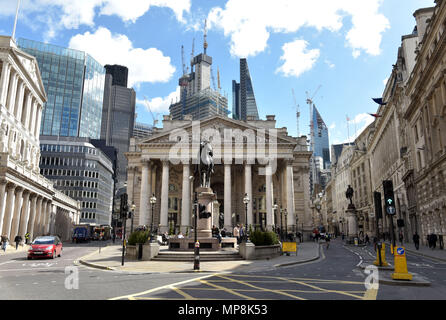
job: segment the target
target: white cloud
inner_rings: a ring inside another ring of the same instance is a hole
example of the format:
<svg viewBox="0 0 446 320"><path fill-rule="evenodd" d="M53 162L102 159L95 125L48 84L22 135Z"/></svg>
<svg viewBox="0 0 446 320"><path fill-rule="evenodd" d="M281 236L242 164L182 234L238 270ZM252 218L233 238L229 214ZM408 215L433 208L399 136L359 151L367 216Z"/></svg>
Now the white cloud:
<svg viewBox="0 0 446 320"><path fill-rule="evenodd" d="M335 68L335 64L330 61L331 60L326 59L324 62L327 64L330 69L331 69Z"/></svg>
<svg viewBox="0 0 446 320"><path fill-rule="evenodd" d="M312 69L320 55L319 49L307 50L308 43L304 40L298 40L285 44L282 48L284 52L283 56L280 59L284 61L283 65L276 70L276 72L281 72L287 77L292 76L299 77L303 73Z"/></svg>
<svg viewBox="0 0 446 320"><path fill-rule="evenodd" d="M125 35L117 34L112 34L107 28L101 27L94 33L88 32L74 36L69 43L70 48L76 49L88 52L92 57L102 64L117 64L126 66L129 70L129 86L138 85L145 82L153 83L158 82L168 82L172 77L176 69L172 66L170 57L165 56L161 51L155 48L144 49L140 48L134 48L132 43Z"/></svg>
<svg viewBox="0 0 446 320"><path fill-rule="evenodd" d="M137 99L136 103L140 105L145 107L145 109L149 112L151 111L154 115L154 117L156 113L169 113L169 108L172 103L176 103L180 98L180 87L178 86L176 90L165 97L158 97L148 100L149 105L150 107L150 111L148 108L145 100L143 100Z"/></svg>
<svg viewBox="0 0 446 320"><path fill-rule="evenodd" d="M346 43L352 50L355 57L359 56L363 51L371 55L380 55L380 48L383 32L389 28L389 22L386 17L379 13L379 8L383 0L315 0L311 1L279 0L272 1L266 0L228 0L224 8L216 7L211 10L208 16L211 25L223 30L224 35L231 38L231 55L242 57L254 56L266 49L268 40L271 33L295 33L304 27L312 27L319 31L326 30L333 32L339 32L343 26L343 20L347 17L351 17L352 26L346 35Z"/></svg>
<svg viewBox="0 0 446 320"><path fill-rule="evenodd" d="M154 6L168 8L173 11L178 21L184 22L184 13L190 12L191 0L77 0L73 1L61 0L30 0L22 2L20 10L22 16L35 15L33 20L24 20L35 24L36 22L44 25L47 29L45 37L49 38L54 37L57 32L63 28L70 29L76 29L83 25L91 27L95 25L94 20L97 15L115 15L125 22L134 22L146 13ZM1 16L8 16L15 15L16 1L8 0L0 0Z"/></svg>
<svg viewBox="0 0 446 320"><path fill-rule="evenodd" d="M168 82L172 77L175 72L175 67L171 65L171 61L170 57L166 57L160 50L153 48L146 49L138 48L134 48L132 43L125 35L119 34L112 34L107 28L101 27L94 33L88 32L74 36L70 41L69 47L87 52L100 63L104 65L109 64L117 64L126 66L129 70L129 86L138 85L144 82L148 82L152 83L159 82Z"/></svg>

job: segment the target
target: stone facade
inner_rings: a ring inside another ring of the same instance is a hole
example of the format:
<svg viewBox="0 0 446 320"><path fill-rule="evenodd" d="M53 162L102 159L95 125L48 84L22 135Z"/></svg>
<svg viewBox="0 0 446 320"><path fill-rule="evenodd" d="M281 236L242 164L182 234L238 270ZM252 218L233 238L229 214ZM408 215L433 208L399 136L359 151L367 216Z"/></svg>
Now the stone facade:
<svg viewBox="0 0 446 320"><path fill-rule="evenodd" d="M134 203L136 207L134 219L141 225L150 226L153 217L154 225L159 226L159 231L163 232L170 229L173 223L177 232L189 233L193 224L193 194L198 186L198 178L190 179L194 176L196 165L192 162L198 152L196 147L200 140L209 136L214 149L214 159L215 165L211 188L217 196L216 206L220 211L221 221L213 221L212 224L226 228L230 233L236 224L245 224L271 230L286 222L289 231L301 231L310 232L312 225L309 204L309 160L311 155L306 144L306 136L298 139L288 136L286 128L276 128L275 116L267 116L267 120L238 121L222 116L216 116L197 122L190 119L173 121L169 116L164 116L163 129L158 129L152 137L140 140L132 140L130 152L126 154L129 164L127 187L129 205ZM180 146L188 154L180 160L174 158L172 152ZM276 157L274 162L263 162L264 158L257 156L263 152ZM155 194L157 201L152 210L149 200L151 194ZM251 201L247 207L247 223L244 200L245 192ZM233 133L229 146L224 143L228 131ZM278 148L272 153L273 144ZM255 148L248 142L256 142ZM279 209L274 210L275 203Z"/></svg>
<svg viewBox="0 0 446 320"><path fill-rule="evenodd" d="M46 100L46 94L42 83L38 66L35 58L17 49L15 42L9 37L0 36L0 167L0 232L12 241L16 235L21 235L24 240L25 233L30 232L32 239L36 236L56 232L64 239L71 238L71 223L77 223L79 218L79 206L77 202L55 190L51 182L39 174L39 165L40 151L39 142L40 126L43 104Z"/></svg>

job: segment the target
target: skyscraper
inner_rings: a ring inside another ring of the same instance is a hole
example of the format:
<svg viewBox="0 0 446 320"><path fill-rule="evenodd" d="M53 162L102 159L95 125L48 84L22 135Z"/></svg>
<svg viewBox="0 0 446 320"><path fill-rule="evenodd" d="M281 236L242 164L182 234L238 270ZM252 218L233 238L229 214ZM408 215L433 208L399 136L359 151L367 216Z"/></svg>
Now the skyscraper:
<svg viewBox="0 0 446 320"><path fill-rule="evenodd" d="M233 118L239 120L245 120L246 122L248 116L252 117L256 120L259 120L259 116L251 78L246 58L242 58L240 61L240 84L233 80Z"/></svg>
<svg viewBox="0 0 446 320"><path fill-rule="evenodd" d="M328 169L330 164L330 149L329 142L328 129L318 110L314 104L312 113L313 117L314 135L314 156L323 158L322 165L323 169Z"/></svg>
<svg viewBox="0 0 446 320"><path fill-rule="evenodd" d="M112 146L116 148L118 152L118 170L117 174L118 188L123 186L126 180L127 170L127 160L124 153L129 151L129 147L130 139L133 135L134 122L135 116L135 108L136 94L134 90L126 87L128 74L128 69L123 66L113 65L115 66L105 65L106 73L104 91L101 131L101 139L105 140L107 146Z"/></svg>
<svg viewBox="0 0 446 320"><path fill-rule="evenodd" d="M103 100L105 70L103 66L84 52L26 39L18 39L18 46L24 51L36 57L42 76L42 80L49 99L44 106L40 131L42 135L53 136L86 137L96 139L100 137Z"/></svg>

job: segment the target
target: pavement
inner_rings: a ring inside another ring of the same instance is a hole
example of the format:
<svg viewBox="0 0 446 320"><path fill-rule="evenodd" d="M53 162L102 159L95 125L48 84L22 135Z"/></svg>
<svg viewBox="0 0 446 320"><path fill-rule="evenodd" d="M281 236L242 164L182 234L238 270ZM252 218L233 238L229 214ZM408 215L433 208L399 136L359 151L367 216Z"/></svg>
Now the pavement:
<svg viewBox="0 0 446 320"><path fill-rule="evenodd" d="M436 249L431 249L427 246L421 245L417 251L413 243L408 243L410 244L403 244L407 252L412 254L421 256L433 259L443 261L441 262L446 262L446 250L441 250L438 245L437 245ZM397 245L399 245L398 242Z"/></svg>
<svg viewBox="0 0 446 320"><path fill-rule="evenodd" d="M15 243L12 245L8 245L5 252L4 251L0 249L0 256L2 256L16 253L21 252L26 252L29 250L30 246L28 245L19 245L16 251L15 244Z"/></svg>
<svg viewBox="0 0 446 320"><path fill-rule="evenodd" d="M298 243L298 254L283 255L275 258L260 260L212 261L204 261L200 262L200 271L193 271L193 263L189 262L167 261L128 261L128 258L124 262L124 266L122 266L122 245L110 245L87 255L79 259L77 262L89 267L107 270L142 273L174 273L197 272L245 272L256 271L266 269L277 268L306 263L317 260L321 257L319 244L312 242ZM161 246L160 252L167 251L168 246Z"/></svg>

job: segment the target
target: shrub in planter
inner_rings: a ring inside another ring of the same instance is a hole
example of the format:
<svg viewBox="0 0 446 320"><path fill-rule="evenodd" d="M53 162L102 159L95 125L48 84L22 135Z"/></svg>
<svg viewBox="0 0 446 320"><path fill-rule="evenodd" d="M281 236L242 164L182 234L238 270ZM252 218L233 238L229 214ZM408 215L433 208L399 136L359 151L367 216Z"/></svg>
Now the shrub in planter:
<svg viewBox="0 0 446 320"><path fill-rule="evenodd" d="M135 231L129 236L128 243L130 245L135 245L139 243L145 244L148 240L150 235L150 231Z"/></svg>
<svg viewBox="0 0 446 320"><path fill-rule="evenodd" d="M258 230L255 231L250 234L250 240L257 246L264 246L275 245L279 244L279 241L277 235L273 232L265 232Z"/></svg>

